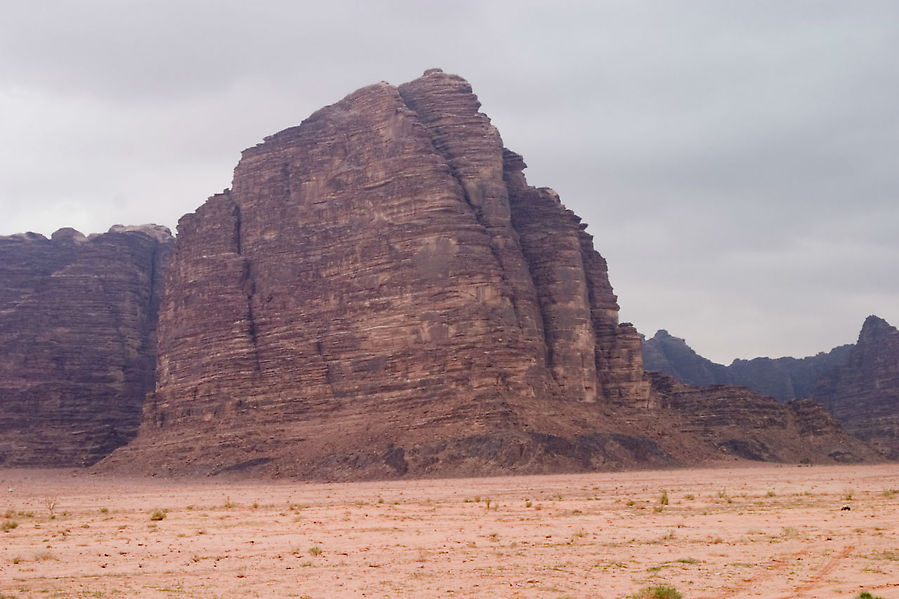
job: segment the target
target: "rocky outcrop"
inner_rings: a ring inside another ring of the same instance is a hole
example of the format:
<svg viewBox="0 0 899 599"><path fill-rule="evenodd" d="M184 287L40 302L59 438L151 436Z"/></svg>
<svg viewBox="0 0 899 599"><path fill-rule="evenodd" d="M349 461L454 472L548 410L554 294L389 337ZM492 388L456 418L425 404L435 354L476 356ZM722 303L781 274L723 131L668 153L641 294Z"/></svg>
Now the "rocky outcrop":
<svg viewBox="0 0 899 599"><path fill-rule="evenodd" d="M847 362L852 345L842 345L834 348L827 352L820 352L816 355L802 358L784 357L774 359L765 357L755 358L749 360L735 359L727 369L733 377L733 384L749 387L761 393L772 396L781 401L786 401L814 396L814 389L818 378L831 369Z"/></svg>
<svg viewBox="0 0 899 599"><path fill-rule="evenodd" d="M108 233L86 237L73 229L59 229L50 239L31 233L0 238L0 466L79 466L92 464L136 435L145 394L153 389L156 354L156 318L168 256L174 241L167 229L158 226L130 227L114 226Z"/></svg>
<svg viewBox="0 0 899 599"><path fill-rule="evenodd" d="M813 395L827 407L849 432L866 441L890 459L899 459L899 331L879 317L869 316L865 321L856 343L851 349L847 362L830 370L817 379Z"/></svg>
<svg viewBox="0 0 899 599"><path fill-rule="evenodd" d="M812 396L816 382L821 375L832 368L847 363L852 345L839 346L827 352L804 358L783 357L774 359L765 357L755 358L750 360L736 359L728 366L715 363L697 354L683 339L672 336L666 330L660 330L643 344L644 365L647 370L665 373L684 383L701 386L714 385L736 385L746 387L762 394L771 396L783 402Z"/></svg>
<svg viewBox="0 0 899 599"><path fill-rule="evenodd" d="M682 382L692 385L700 386L719 385L733 385L733 376L727 367L713 362L697 354L683 339L670 335L665 329L657 331L652 338L644 341L642 348L644 360L644 365L647 371L664 373Z"/></svg>
<svg viewBox="0 0 899 599"><path fill-rule="evenodd" d="M802 463L853 463L877 460L875 452L857 439L847 434L819 402L808 399L796 400L784 404L743 387L720 385L697 387L682 383L669 376L655 372L651 374L653 386L660 396L660 407L674 412L682 418L681 431L688 437L698 437L719 450L722 456L733 456L745 460Z"/></svg>
<svg viewBox="0 0 899 599"><path fill-rule="evenodd" d="M231 187L181 219L159 317L159 350L156 391L147 398L138 439L106 459L100 467L170 474L250 473L259 475L338 479L496 474L670 466L720 460L725 442L762 439L770 459L836 460L819 451L781 450L799 436L802 417L766 397L752 404L761 429L773 422L766 435L719 434L724 428L738 429L746 416L731 390L720 396L651 385L643 369L641 339L631 324L621 323L606 266L581 222L550 189L528 186L522 157L507 149L465 80L435 69L398 88L384 83L363 88L243 153ZM716 421L697 425L716 402L728 406ZM802 430L827 428L819 422Z"/></svg>
<svg viewBox="0 0 899 599"><path fill-rule="evenodd" d="M466 81L435 69L399 88L384 83L366 87L243 153L230 188L181 220L159 324L160 351L156 392L147 404L137 451L158 466L180 462L208 470L265 456L268 471L287 467L327 473L337 456L366 454L357 461L376 460L361 470L376 474L401 446L408 467L420 474L431 468L409 459L435 438L440 447L468 447L467 439L511 439L504 431L532 431L527 447L564 434L565 440L598 432L596 422L585 421L577 433L548 425L542 414L565 413L565 404L648 405L651 393L643 372L639 337L631 325L618 323L618 307L602 260L579 219L563 206L554 191L527 186L521 158L506 149ZM216 452L194 452L199 432L213 435ZM332 422L340 422L341 435L321 434Z"/></svg>
<svg viewBox="0 0 899 599"><path fill-rule="evenodd" d="M812 397L820 401L848 432L869 443L889 459L899 459L899 336L896 329L879 317L869 315L863 326L856 344L837 347L828 352L805 358L757 358L750 360L736 360L726 367L698 356L684 341L661 331L644 343L645 368L670 375L682 382L695 385L739 385L784 401Z"/></svg>

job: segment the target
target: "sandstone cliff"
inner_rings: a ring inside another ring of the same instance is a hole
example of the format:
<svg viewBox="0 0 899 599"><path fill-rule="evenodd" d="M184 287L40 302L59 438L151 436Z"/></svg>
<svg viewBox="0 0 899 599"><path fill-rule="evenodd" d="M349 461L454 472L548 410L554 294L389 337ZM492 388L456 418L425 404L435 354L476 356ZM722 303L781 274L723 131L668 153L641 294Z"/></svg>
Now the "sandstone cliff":
<svg viewBox="0 0 899 599"><path fill-rule="evenodd" d="M0 466L78 466L91 464L136 435L145 394L154 388L156 314L161 297L165 265L174 241L168 231L160 227L116 227L107 233L87 238L73 229L60 229L50 239L31 233L0 238Z"/></svg>
<svg viewBox="0 0 899 599"><path fill-rule="evenodd" d="M844 365L833 368L817 379L813 395L824 404L843 425L846 430L867 442L891 459L899 459L899 331L884 320L875 316L869 316L864 323L857 342L851 349L848 360Z"/></svg>
<svg viewBox="0 0 899 599"><path fill-rule="evenodd" d="M677 413L682 419L680 430L685 436L702 439L709 445L718 449L722 455L757 461L816 463L831 461L841 463L852 463L877 460L877 456L871 448L846 433L821 404L811 399L794 400L784 404L743 387L724 385L697 387L684 384L669 376L655 372L650 375L660 398L660 407Z"/></svg>
<svg viewBox="0 0 899 599"><path fill-rule="evenodd" d="M398 88L385 83L365 87L243 153L230 188L181 219L159 318L159 350L156 391L146 401L139 438L104 461L103 468L139 467L152 473L211 474L230 472L331 479L544 472L675 465L722 459L720 446L681 430L701 407L665 405L643 370L640 336L630 324L618 322L618 305L603 261L578 217L564 207L554 191L527 185L522 157L506 149L466 81L435 69ZM770 439L797 439L799 423L772 400L758 402L785 419ZM727 439L754 440L756 432L735 430ZM741 425L740 413L710 427ZM792 459L799 454L770 452L777 458ZM812 450L810 459L835 460Z"/></svg>
<svg viewBox="0 0 899 599"><path fill-rule="evenodd" d="M739 385L784 401L812 397L822 402L848 432L869 443L890 459L899 459L899 342L897 330L882 319L871 316L866 319L856 344L836 347L829 352L799 359L795 358L736 360L729 366L716 364L696 354L683 340L661 331L644 343L645 368L670 375L682 382L695 385Z"/></svg>
<svg viewBox="0 0 899 599"><path fill-rule="evenodd" d="M580 222L551 191L527 186L521 158L506 149L467 83L458 77L435 70L399 88L384 83L366 87L243 153L230 188L181 220L161 311L157 391L147 403L138 448L148 461L208 471L249 460L272 460L269 470L328 471L349 460L374 477L414 469L423 474L439 453L442 472L458 453L460 464L504 438L497 430L524 434L524 445L541 445L525 432L568 402L646 404L650 385L644 378L639 337L631 325L617 323L618 307L602 260ZM197 446L199 435L207 435L215 450ZM585 424L582 432L592 434L603 428Z"/></svg>

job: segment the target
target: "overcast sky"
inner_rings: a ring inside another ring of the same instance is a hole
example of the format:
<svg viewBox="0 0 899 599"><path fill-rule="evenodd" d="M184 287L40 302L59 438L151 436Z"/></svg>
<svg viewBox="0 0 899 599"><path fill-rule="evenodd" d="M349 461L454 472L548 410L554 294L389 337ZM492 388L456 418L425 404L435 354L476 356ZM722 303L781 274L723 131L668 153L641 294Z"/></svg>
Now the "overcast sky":
<svg viewBox="0 0 899 599"><path fill-rule="evenodd" d="M530 184L554 187L566 205L584 218L599 250L607 259L623 317L649 337L660 327L684 339L701 354L725 364L737 357L807 355L855 340L864 318L873 313L899 324L899 1L586 1L582 2L476 1L165 1L82 0L37 2L4 0L0 41L0 235L26 231L48 234L65 225L96 233L116 224L161 223L174 229L179 217L229 185L241 151L364 85L383 80L399 85L435 65L469 79L508 147L524 155Z"/></svg>

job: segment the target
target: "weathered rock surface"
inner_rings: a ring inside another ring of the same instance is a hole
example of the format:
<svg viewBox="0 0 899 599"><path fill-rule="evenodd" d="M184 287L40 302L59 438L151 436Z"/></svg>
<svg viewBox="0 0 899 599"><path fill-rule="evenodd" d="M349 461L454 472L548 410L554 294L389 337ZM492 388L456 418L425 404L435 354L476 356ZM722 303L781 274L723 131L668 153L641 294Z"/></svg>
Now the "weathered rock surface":
<svg viewBox="0 0 899 599"><path fill-rule="evenodd" d="M645 370L665 373L684 383L701 386L714 385L736 385L746 387L784 402L794 399L812 396L818 378L827 371L848 361L852 345L843 345L810 357L799 358L787 357L775 358L761 357L748 360L736 359L728 366L715 363L697 354L683 339L672 336L666 330L660 330L651 339L644 341L643 348Z"/></svg>
<svg viewBox="0 0 899 599"><path fill-rule="evenodd" d="M464 79L435 70L399 88L384 83L366 87L243 153L231 187L182 219L161 309L157 391L146 405L141 437L134 450L152 462L209 471L250 460L267 460L266 471L290 469L308 473L333 471L348 458L371 477L393 472L466 471L453 460L484 462L484 447L511 446L513 455L543 455L554 434L563 437L581 461L584 448L575 439L582 433L596 452L597 423L586 421L578 427L546 425L544 416L566 411L566 403L646 405L651 390L643 372L639 338L631 325L617 323L618 308L603 262L581 224L551 190L530 188L524 180L522 159L507 150ZM207 433L216 447L211 453L196 444Z"/></svg>
<svg viewBox="0 0 899 599"><path fill-rule="evenodd" d="M165 265L174 241L167 229L158 226L130 227L115 226L108 233L86 237L73 229L60 229L50 239L31 233L0 238L0 466L79 466L91 464L136 436L144 396L154 388L156 315L162 292Z"/></svg>
<svg viewBox="0 0 899 599"><path fill-rule="evenodd" d="M701 438L724 454L748 460L763 461L813 463L831 462L852 463L877 460L875 452L859 440L847 434L820 403L810 399L792 400L787 405L743 387L721 385L697 387L684 384L667 375L655 372L651 374L653 385L660 395L660 406L674 411L683 418L682 432L688 436Z"/></svg>
<svg viewBox="0 0 899 599"><path fill-rule="evenodd" d="M243 153L231 187L181 219L159 318L159 352L156 391L148 397L138 438L106 459L100 467L177 474L239 473L333 479L523 473L681 465L725 458L717 444L682 430L703 408L694 402L686 407L652 389L642 365L641 338L630 324L621 324L606 265L578 217L564 207L553 190L528 186L521 157L507 149L465 80L433 69L399 88L383 83L363 88ZM796 417L764 438L772 445L800 434ZM744 413L733 412L705 428L739 427ZM779 418L792 413L770 399L756 403ZM799 453L769 451L775 459L794 459Z"/></svg>
<svg viewBox="0 0 899 599"><path fill-rule="evenodd" d="M870 444L891 459L899 459L899 335L894 327L875 315L866 319L856 344L836 347L829 352L799 359L793 358L735 360L729 367L714 363L696 354L684 341L661 331L644 343L645 368L670 375L682 382L695 385L739 385L784 401L810 397L817 399L830 411L847 431Z"/></svg>
<svg viewBox="0 0 899 599"><path fill-rule="evenodd" d="M715 363L697 354L683 339L671 335L663 329L658 331L651 339L644 340L642 348L644 361L644 366L647 371L664 373L684 383L699 386L722 385L733 385L733 376L726 366Z"/></svg>
<svg viewBox="0 0 899 599"><path fill-rule="evenodd" d="M816 380L814 394L834 415L842 424L847 431L866 441L890 459L899 459L899 331L879 317L869 316L865 321L856 344L851 349L847 362L828 371Z"/></svg>

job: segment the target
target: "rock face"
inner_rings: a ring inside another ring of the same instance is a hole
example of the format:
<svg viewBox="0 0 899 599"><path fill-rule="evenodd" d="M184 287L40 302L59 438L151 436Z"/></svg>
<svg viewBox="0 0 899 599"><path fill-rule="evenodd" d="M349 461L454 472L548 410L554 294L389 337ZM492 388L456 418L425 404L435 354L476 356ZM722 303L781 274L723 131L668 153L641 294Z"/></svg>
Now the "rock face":
<svg viewBox="0 0 899 599"><path fill-rule="evenodd" d="M875 316L866 319L856 344L840 346L828 352L800 359L792 358L737 360L727 367L698 356L684 341L661 331L644 343L644 357L647 370L655 370L672 376L682 382L695 385L739 385L784 401L812 397L822 402L848 432L869 443L889 459L899 459L899 332L885 321Z"/></svg>
<svg viewBox="0 0 899 599"><path fill-rule="evenodd" d="M524 404L586 404L647 404L650 390L643 373L640 340L631 324L618 324L618 308L604 264L583 226L551 190L527 186L522 158L508 150L463 79L434 70L399 88L384 83L366 87L243 153L232 186L181 220L160 317L157 391L147 404L138 449L166 464L181 458L205 471L260 458L307 472L334 470L336 460L372 461L371 476L411 469L408 446L439 440L438 446L422 450L420 471L436 452L477 453L498 438L497 429L526 430L521 421L540 419L540 410L525 410ZM199 430L217 440L215 453L194 446ZM321 434L332 422L341 422L340 435Z"/></svg>
<svg viewBox="0 0 899 599"><path fill-rule="evenodd" d="M715 363L697 354L683 339L672 336L666 330L660 330L643 344L645 370L665 373L684 383L701 386L714 385L736 385L746 387L784 402L813 395L816 382L823 373L848 361L852 345L839 346L826 353L822 352L814 356L801 358L785 357L775 359L764 357L748 360L736 359L728 366Z"/></svg>
<svg viewBox="0 0 899 599"><path fill-rule="evenodd" d="M826 406L843 425L847 431L866 441L890 459L899 459L899 331L884 320L875 316L869 316L865 321L856 344L851 349L847 362L826 372L816 381L814 396Z"/></svg>
<svg viewBox="0 0 899 599"><path fill-rule="evenodd" d="M723 385L696 387L684 384L664 374L653 372L650 376L660 398L660 407L669 409L680 415L683 421L681 431L689 437L699 437L725 455L753 461L816 463L825 462L854 463L876 460L876 455L869 447L847 434L821 404L811 399L792 400L787 405L743 387Z"/></svg>
<svg viewBox="0 0 899 599"><path fill-rule="evenodd" d="M433 69L415 81L396 87L383 83L363 88L243 153L230 188L181 219L159 318L159 350L156 391L148 397L138 438L106 459L100 467L170 474L250 473L260 475L334 479L498 474L666 466L722 459L720 448L699 436L682 434L689 418L676 407L663 407L643 369L641 339L632 325L620 322L605 263L578 217L564 207L553 190L527 185L522 157L506 149L465 80ZM770 438L797 437L799 429L794 418ZM765 410L785 410L771 399ZM751 431L727 438L755 439Z"/></svg>
<svg viewBox="0 0 899 599"><path fill-rule="evenodd" d="M663 373L673 377L679 381L695 386L728 385L733 384L733 375L727 367L713 362L699 355L683 339L670 335L665 329L657 331L651 339L644 341L643 348L644 366L647 371Z"/></svg>
<svg viewBox="0 0 899 599"><path fill-rule="evenodd" d="M92 464L136 435L144 396L153 389L156 354L156 315L161 298L165 266L174 241L167 229L153 226L137 227L115 227L105 234L86 237L72 229L60 229L49 239L33 233L0 238L0 466L79 466Z"/></svg>

